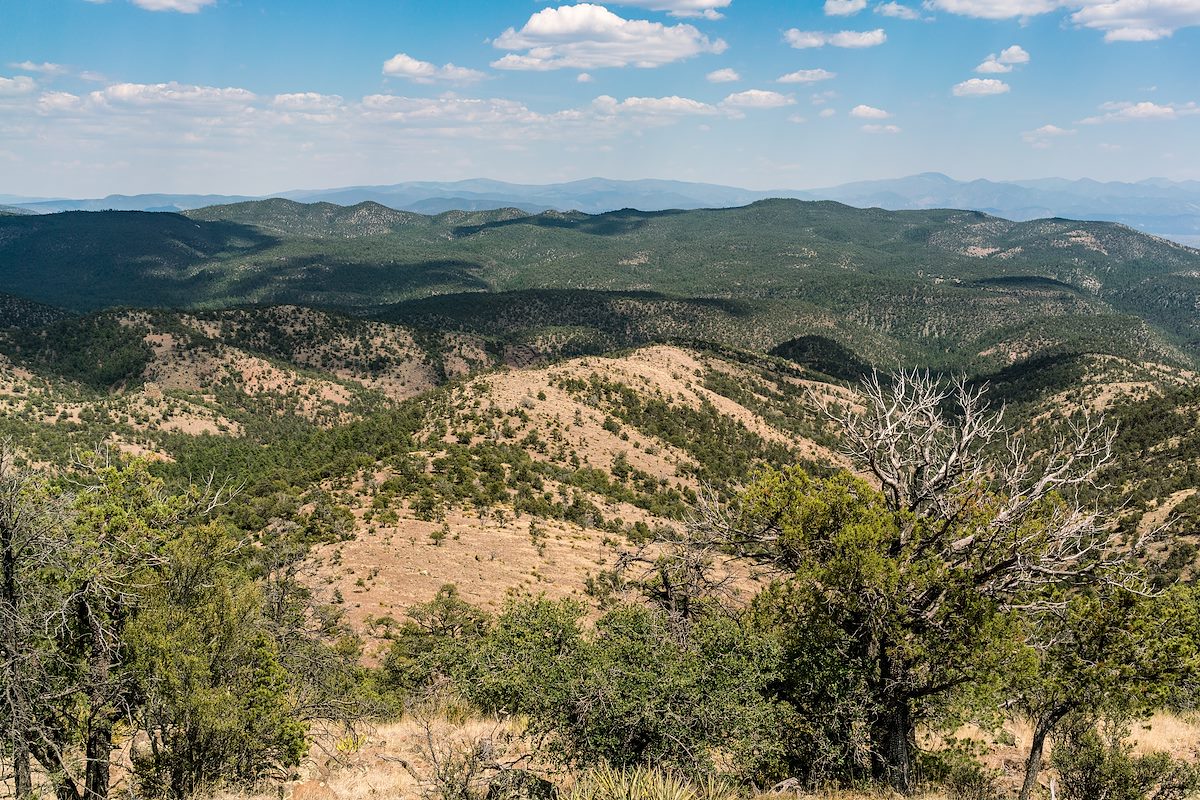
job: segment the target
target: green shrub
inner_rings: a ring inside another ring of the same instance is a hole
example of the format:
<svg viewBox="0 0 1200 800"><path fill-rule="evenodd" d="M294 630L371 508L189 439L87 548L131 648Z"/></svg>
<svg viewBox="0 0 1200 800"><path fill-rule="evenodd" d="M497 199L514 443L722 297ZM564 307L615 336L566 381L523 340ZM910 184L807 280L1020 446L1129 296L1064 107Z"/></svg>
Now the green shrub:
<svg viewBox="0 0 1200 800"><path fill-rule="evenodd" d="M1056 741L1052 759L1053 766L1059 772L1060 794L1064 800L1184 800L1200 794L1200 766L1175 759L1166 753L1135 755L1130 741L1128 725L1122 721L1107 721L1098 728L1092 720L1077 720L1065 728Z"/></svg>

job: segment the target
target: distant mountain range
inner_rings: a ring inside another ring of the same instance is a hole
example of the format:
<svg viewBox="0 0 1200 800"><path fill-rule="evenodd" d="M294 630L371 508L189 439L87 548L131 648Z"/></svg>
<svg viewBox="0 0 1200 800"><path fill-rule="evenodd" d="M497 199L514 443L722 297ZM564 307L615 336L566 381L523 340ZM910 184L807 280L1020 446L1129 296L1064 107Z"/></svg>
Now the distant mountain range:
<svg viewBox="0 0 1200 800"><path fill-rule="evenodd" d="M945 208L975 210L1018 221L1052 217L1119 222L1139 230L1192 244L1200 244L1200 181L1175 182L1160 178L1131 183L1057 179L1002 182L985 180L959 181L939 173L925 173L902 178L851 183L822 189L757 191L719 185L665 180L618 181L598 178L546 185L526 185L481 179L452 182L410 182L388 185L288 191L270 195L308 203L325 202L347 206L369 201L394 209L425 214L517 208L530 213L576 210L596 214L626 208L648 211L742 206L766 198L833 200L861 208L878 207L890 210ZM146 194L129 196L113 195L99 199L39 199L0 195L0 202L11 208L41 213L75 210L183 211L262 198L219 195Z"/></svg>

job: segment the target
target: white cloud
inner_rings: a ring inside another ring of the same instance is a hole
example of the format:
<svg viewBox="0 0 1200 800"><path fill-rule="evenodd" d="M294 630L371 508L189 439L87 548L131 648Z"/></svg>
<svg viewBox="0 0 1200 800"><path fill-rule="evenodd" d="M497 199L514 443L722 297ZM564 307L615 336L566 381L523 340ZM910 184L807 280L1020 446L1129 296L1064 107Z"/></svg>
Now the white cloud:
<svg viewBox="0 0 1200 800"><path fill-rule="evenodd" d="M856 14L862 11L867 5L867 0L825 0L824 7L824 14L832 16L847 16Z"/></svg>
<svg viewBox="0 0 1200 800"><path fill-rule="evenodd" d="M703 17L709 19L718 19L722 17L721 13L716 9L727 8L733 0L609 0L610 4L634 6L656 11L665 11L676 17Z"/></svg>
<svg viewBox="0 0 1200 800"><path fill-rule="evenodd" d="M975 68L976 72L987 74L1000 74L1012 72L1014 65L1021 65L1030 62L1030 54L1018 45L1013 45L1001 51L999 55L991 54L979 65Z"/></svg>
<svg viewBox="0 0 1200 800"><path fill-rule="evenodd" d="M1084 6L1071 15L1072 21L1081 26L1105 31L1105 41L1151 41L1171 36L1176 29L1200 25L1200 0L1110 0L1106 1L1091 0L1085 3L1073 4Z"/></svg>
<svg viewBox="0 0 1200 800"><path fill-rule="evenodd" d="M984 74L1000 74L1012 72L1013 68L1012 66L1002 63L993 56L989 56L985 61L978 65L975 69L976 72Z"/></svg>
<svg viewBox="0 0 1200 800"><path fill-rule="evenodd" d="M783 83L813 83L832 79L836 77L836 73L823 69L809 69L807 70L800 70L786 74L778 78L776 82Z"/></svg>
<svg viewBox="0 0 1200 800"><path fill-rule="evenodd" d="M497 129L488 130L485 126L500 125L533 125L544 123L548 117L532 111L522 104L513 100L464 98L449 96L434 98L416 98L393 95L377 94L364 97L359 105L363 115L368 121L397 124L412 129L434 129L442 131L454 130L463 133L470 133L470 129L477 129L480 136L500 133Z"/></svg>
<svg viewBox="0 0 1200 800"><path fill-rule="evenodd" d="M988 19L1008 19L1018 17L1028 17L1051 12L1063 6L1062 0L926 0L925 4L928 8L966 16Z"/></svg>
<svg viewBox="0 0 1200 800"><path fill-rule="evenodd" d="M182 109L194 109L206 112L243 109L249 107L256 99L256 95L248 90L237 88L218 88L168 82L170 83L148 84L119 83L88 94L89 103L118 109L126 108L171 107Z"/></svg>
<svg viewBox="0 0 1200 800"><path fill-rule="evenodd" d="M722 101L721 106L728 108L756 108L760 109L781 107L792 105L796 102L792 98L774 91L751 89L742 92L731 94Z"/></svg>
<svg viewBox="0 0 1200 800"><path fill-rule="evenodd" d="M818 115L822 118L830 118L836 115L837 111L831 108L827 108L822 110Z"/></svg>
<svg viewBox="0 0 1200 800"><path fill-rule="evenodd" d="M788 121L794 124L803 124L807 122L806 118L801 115L797 114L793 114L788 117Z"/></svg>
<svg viewBox="0 0 1200 800"><path fill-rule="evenodd" d="M71 111L80 107L82 102L80 97L66 92L45 92L39 98L37 104L37 110L44 114Z"/></svg>
<svg viewBox="0 0 1200 800"><path fill-rule="evenodd" d="M901 128L892 124L883 125L877 124L866 124L860 127L862 131L869 133L897 134L901 132Z"/></svg>
<svg viewBox="0 0 1200 800"><path fill-rule="evenodd" d="M195 13L207 6L215 4L216 0L131 0L134 4L143 9L154 11L175 11L183 13Z"/></svg>
<svg viewBox="0 0 1200 800"><path fill-rule="evenodd" d="M271 103L274 108L285 111L314 112L326 112L341 107L344 103L343 97L336 95L325 95L313 92L305 92L301 93L276 94Z"/></svg>
<svg viewBox="0 0 1200 800"><path fill-rule="evenodd" d="M482 80L486 76L480 71L455 66L452 62L439 67L432 63L419 60L404 53L398 53L383 64L382 73L389 76L409 79L419 83L431 83L437 81L467 83Z"/></svg>
<svg viewBox="0 0 1200 800"><path fill-rule="evenodd" d="M1107 102L1100 106L1103 114L1079 120L1081 124L1097 124L1109 122L1153 121L1173 120L1183 116L1200 114L1200 107L1194 102L1183 104L1158 104L1149 101L1135 102Z"/></svg>
<svg viewBox="0 0 1200 800"><path fill-rule="evenodd" d="M1079 26L1104 31L1106 41L1151 41L1169 37L1180 28L1200 26L1200 0L926 0L926 7L967 16L991 19L1025 18L1064 9L1070 10L1070 20Z"/></svg>
<svg viewBox="0 0 1200 800"><path fill-rule="evenodd" d="M866 119L884 119L888 118L892 115L884 110L866 105L861 104L856 106L850 111L850 115L857 118Z"/></svg>
<svg viewBox="0 0 1200 800"><path fill-rule="evenodd" d="M1030 54L1018 45L1013 45L1002 50L997 60L1001 63L1008 65L1025 64L1030 61Z"/></svg>
<svg viewBox="0 0 1200 800"><path fill-rule="evenodd" d="M813 105L817 106L825 104L838 96L837 92L833 90L825 90L825 91L813 93L811 96L811 101Z"/></svg>
<svg viewBox="0 0 1200 800"><path fill-rule="evenodd" d="M1077 132L1073 129L1065 129L1052 124L1046 124L1034 130L1025 132L1020 135L1024 141L1037 149L1045 149L1051 146L1052 140L1070 136Z"/></svg>
<svg viewBox="0 0 1200 800"><path fill-rule="evenodd" d="M586 72L580 72L576 79L577 83L590 83L594 80L592 75Z"/></svg>
<svg viewBox="0 0 1200 800"><path fill-rule="evenodd" d="M714 83L724 83L740 81L741 77L737 71L731 68L723 68L708 73L706 77L709 82Z"/></svg>
<svg viewBox="0 0 1200 800"><path fill-rule="evenodd" d="M987 79L971 78L954 86L952 90L954 96L963 97L996 95L1009 92L1011 87L1003 81L996 79Z"/></svg>
<svg viewBox="0 0 1200 800"><path fill-rule="evenodd" d="M844 48L863 48L881 45L887 41L886 32L882 29L877 29L870 31L843 31L835 33L812 31L803 31L793 28L785 32L785 39L793 48L800 49L823 47L827 45Z"/></svg>
<svg viewBox="0 0 1200 800"><path fill-rule="evenodd" d="M915 9L894 1L876 5L875 12L884 16L907 20L917 20L921 18L920 12Z"/></svg>
<svg viewBox="0 0 1200 800"><path fill-rule="evenodd" d="M68 71L66 67L62 65L48 62L37 63L27 60L22 62L10 63L10 67L26 72L38 73L50 76L56 76L64 74Z"/></svg>
<svg viewBox="0 0 1200 800"><path fill-rule="evenodd" d="M0 76L0 96L11 96L27 94L32 92L36 87L35 81L27 76L17 76L10 78Z"/></svg>
<svg viewBox="0 0 1200 800"><path fill-rule="evenodd" d="M666 25L645 20L627 20L599 5L583 3L578 5L544 9L534 14L520 30L509 28L492 42L497 48L525 53L510 53L491 64L499 69L544 71L565 68L587 69L625 66L654 67L689 58L702 53L723 53L728 47L723 40L711 40L690 24Z"/></svg>
<svg viewBox="0 0 1200 800"><path fill-rule="evenodd" d="M593 107L602 114L628 113L653 116L666 115L712 115L720 112L716 107L693 99L676 96L662 97L630 97L620 102L612 97L605 95L593 100Z"/></svg>

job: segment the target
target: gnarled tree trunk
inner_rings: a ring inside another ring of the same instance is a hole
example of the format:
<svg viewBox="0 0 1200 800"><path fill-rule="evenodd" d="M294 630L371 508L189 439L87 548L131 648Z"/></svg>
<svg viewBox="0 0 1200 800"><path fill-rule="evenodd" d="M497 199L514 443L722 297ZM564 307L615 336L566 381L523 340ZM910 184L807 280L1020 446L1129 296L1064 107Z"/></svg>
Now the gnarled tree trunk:
<svg viewBox="0 0 1200 800"><path fill-rule="evenodd" d="M110 764L113 735L113 717L109 695L110 689L111 657L103 624L96 612L85 603L83 611L90 641L88 680L90 684L88 694L89 706L85 744L86 764L84 786L84 800L107 800L110 780Z"/></svg>

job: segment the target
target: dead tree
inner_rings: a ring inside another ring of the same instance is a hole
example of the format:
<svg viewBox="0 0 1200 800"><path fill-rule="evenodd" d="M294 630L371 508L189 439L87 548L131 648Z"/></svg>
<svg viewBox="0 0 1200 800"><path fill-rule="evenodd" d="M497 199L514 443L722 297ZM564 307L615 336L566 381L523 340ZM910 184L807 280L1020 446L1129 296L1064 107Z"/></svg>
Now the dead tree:
<svg viewBox="0 0 1200 800"><path fill-rule="evenodd" d="M1001 613L1034 610L1052 602L1047 589L1109 581L1141 590L1135 571L1124 569L1101 513L1081 496L1111 456L1115 430L1088 416L1063 422L1048 445L1035 452L1025 438L1005 426L1005 410L989 408L983 387L973 387L963 377L944 382L927 372L909 371L883 377L875 372L860 385L861 407L826 412L842 439L845 454L878 491L881 499L873 499L870 487L849 490L882 518L863 557L885 558L897 577L894 585L873 587L880 600L873 605L847 591L855 622L844 632L874 665L870 683L880 715L872 722L873 772L876 778L905 793L914 787L915 728L924 703L974 679L968 669L946 670L947 665L920 661L944 642L971 643L972 632L953 610L967 596ZM782 532L777 518L751 519L727 509L702 506L702 526L765 561L820 570L831 556L821 531L791 531L786 555L779 550ZM852 578L821 572L827 582Z"/></svg>

